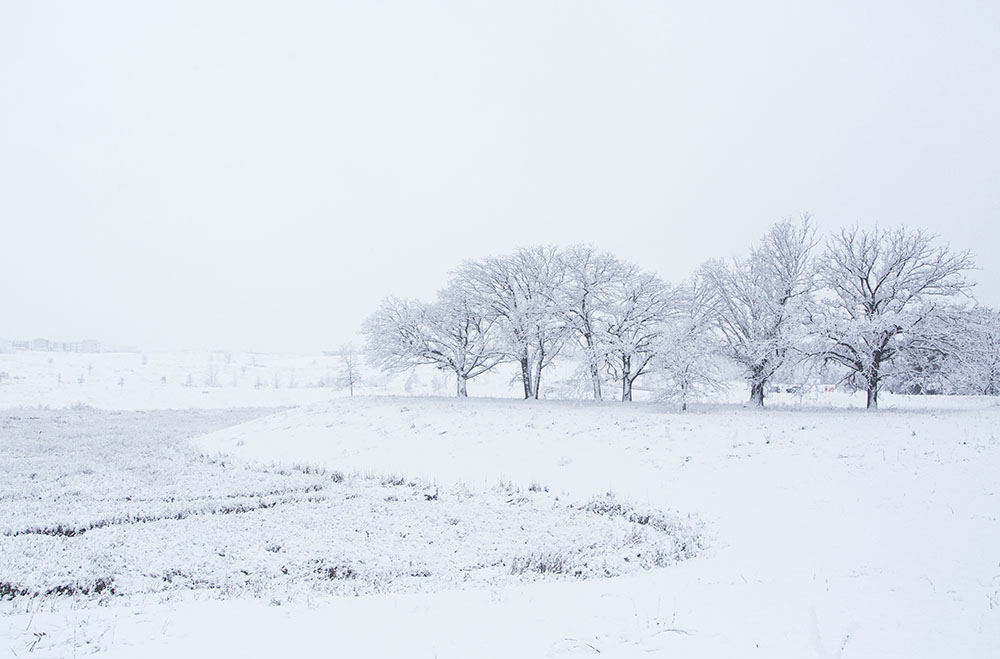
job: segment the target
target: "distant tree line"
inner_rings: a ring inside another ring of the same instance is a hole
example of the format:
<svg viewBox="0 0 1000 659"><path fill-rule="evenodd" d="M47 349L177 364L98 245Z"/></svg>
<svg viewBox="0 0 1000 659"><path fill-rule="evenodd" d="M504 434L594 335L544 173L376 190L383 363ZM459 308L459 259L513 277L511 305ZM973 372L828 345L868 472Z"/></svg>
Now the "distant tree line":
<svg viewBox="0 0 1000 659"><path fill-rule="evenodd" d="M636 381L643 377L685 409L690 400L719 390L725 384L724 361L740 367L754 405L762 406L770 383L783 368L820 372L867 393L867 407L875 408L882 389L911 393L1000 394L1000 314L972 303L965 273L974 266L971 255L937 244L937 238L920 230L851 227L820 243L809 215L777 222L745 256L705 263L689 280L670 286L653 273L590 246L538 246L460 264L432 303L388 297L363 326L371 362L390 372L430 364L455 375L457 396L467 396L468 381L504 363L517 364L524 398L538 398L547 367L560 357L572 356L596 401L605 397L604 384L615 383L622 401L631 401Z"/></svg>

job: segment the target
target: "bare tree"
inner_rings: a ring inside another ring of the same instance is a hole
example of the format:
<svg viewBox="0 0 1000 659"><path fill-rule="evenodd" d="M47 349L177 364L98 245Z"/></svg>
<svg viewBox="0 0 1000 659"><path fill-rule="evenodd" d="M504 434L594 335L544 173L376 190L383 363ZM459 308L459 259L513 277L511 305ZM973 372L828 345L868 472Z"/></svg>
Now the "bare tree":
<svg viewBox="0 0 1000 659"><path fill-rule="evenodd" d="M594 400L602 400L602 378L600 370L604 360L602 341L603 325L602 319L608 312L613 286L621 280L628 270L626 265L610 253L598 251L589 246L572 246L560 254L565 274L563 293L564 301L563 308L566 315L566 324L582 351L592 384Z"/></svg>
<svg viewBox="0 0 1000 659"><path fill-rule="evenodd" d="M539 398L542 371L558 354L566 341L565 315L562 311L559 292L563 279L562 265L554 247L536 247L528 249L521 249L510 255L466 262L454 273L453 285L460 289L475 307L486 310L486 316L496 323L497 334L506 360L519 363L525 398Z"/></svg>
<svg viewBox="0 0 1000 659"><path fill-rule="evenodd" d="M954 348L949 356L945 366L946 375L952 389L959 393L996 396L1000 395L1000 312L984 307L978 307L958 314L958 320L950 334Z"/></svg>
<svg viewBox="0 0 1000 659"><path fill-rule="evenodd" d="M808 213L797 222L787 219L773 225L747 259L733 259L729 264L718 259L703 266L699 273L707 292L706 300L712 310L712 320L724 339L727 355L742 367L750 389L750 402L763 407L765 389L768 381L783 364L801 332L803 316L814 286L811 255L816 235Z"/></svg>
<svg viewBox="0 0 1000 659"><path fill-rule="evenodd" d="M631 401L633 385L636 379L647 373L658 348L669 307L669 291L660 279L652 274L630 267L628 272L611 287L609 308L603 335L605 362L614 380L622 382L622 401Z"/></svg>
<svg viewBox="0 0 1000 659"><path fill-rule="evenodd" d="M822 313L818 313L815 330L819 343L815 354L825 361L839 364L847 369L846 380L867 391L867 408L877 408L879 391L887 370L903 352L940 350L942 337L934 321L944 310L935 301L967 292L971 285L963 273L974 265L969 252L953 253L945 246L934 246L935 236L922 231L904 229L882 230L877 227L870 231L856 227L845 229L829 240L818 270L821 282L831 293Z"/></svg>
<svg viewBox="0 0 1000 659"><path fill-rule="evenodd" d="M917 332L912 332L903 339L905 349L899 349L889 368L885 368L882 377L883 389L894 393L921 394L1000 395L1000 313L984 307L962 308L957 306L939 305L926 318L926 324ZM913 349L909 342L917 337L921 340L921 349Z"/></svg>
<svg viewBox="0 0 1000 659"><path fill-rule="evenodd" d="M665 323L655 361L655 371L663 389L662 399L679 402L681 410L686 411L690 401L699 397L724 390L726 384L718 363L720 348L718 337L713 330L708 292L705 288L704 280L696 277L677 287L674 293L674 300L671 318Z"/></svg>
<svg viewBox="0 0 1000 659"><path fill-rule="evenodd" d="M961 310L938 307L934 312L927 315L920 330L900 337L897 347L897 354L882 370L880 389L910 395L941 394L953 390L950 382L953 371L959 360L961 336L969 331L961 322ZM845 369L851 384L857 385L849 376L853 371Z"/></svg>
<svg viewBox="0 0 1000 659"><path fill-rule="evenodd" d="M464 292L455 288L448 288L433 305L390 298L366 321L363 329L367 337L367 351L375 364L388 371L403 371L418 365L432 365L456 374L457 396L467 396L467 381L491 369L502 360L504 354L495 347L495 321L474 305Z"/></svg>
<svg viewBox="0 0 1000 659"><path fill-rule="evenodd" d="M341 367L338 382L340 387L349 389L349 395L353 397L355 387L362 384L362 377L360 369L361 356L358 354L353 345L348 344L341 347L340 354Z"/></svg>

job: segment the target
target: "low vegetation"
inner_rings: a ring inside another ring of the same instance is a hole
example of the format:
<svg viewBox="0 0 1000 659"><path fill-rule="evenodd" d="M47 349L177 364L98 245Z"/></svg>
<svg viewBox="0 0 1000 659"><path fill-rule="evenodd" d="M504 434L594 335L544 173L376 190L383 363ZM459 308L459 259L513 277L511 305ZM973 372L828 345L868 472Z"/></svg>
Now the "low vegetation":
<svg viewBox="0 0 1000 659"><path fill-rule="evenodd" d="M696 525L658 512L638 515L626 507L572 505L536 483L524 490L508 482L486 491L446 488L400 475L352 475L307 465L267 466L200 454L182 440L191 433L209 431L253 416L253 412L164 412L124 413L70 410L15 413L0 418L0 450L9 458L0 467L0 498L6 513L0 527L0 599L16 609L52 597L94 600L152 594L170 598L191 590L221 597L254 596L279 602L310 592L334 594L421 590L518 578L578 578L610 576L672 563L690 557L701 542Z"/></svg>

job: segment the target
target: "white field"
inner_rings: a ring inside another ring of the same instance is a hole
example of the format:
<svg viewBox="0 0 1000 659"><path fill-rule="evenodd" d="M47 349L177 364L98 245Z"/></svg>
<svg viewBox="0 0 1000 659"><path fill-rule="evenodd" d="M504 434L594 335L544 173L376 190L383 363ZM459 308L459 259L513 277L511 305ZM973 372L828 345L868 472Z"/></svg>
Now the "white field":
<svg viewBox="0 0 1000 659"><path fill-rule="evenodd" d="M52 597L0 618L0 646L20 656L65 656L99 651L109 656L317 656L506 657L579 656L790 657L997 657L1000 653L1000 414L995 398L884 398L882 411L866 413L858 397L830 394L800 400L778 395L763 412L735 405L697 406L686 415L648 402L632 404L372 396L348 398L333 389L309 387L192 387L160 385L156 374L141 394L136 375L162 357L165 370L177 357L150 355L143 366L139 355L88 357L110 377L71 383L68 394L35 355L0 355L0 369L22 378L0 384L0 408L28 405L58 408L78 402L104 408L149 409L220 406L229 394L233 405L299 405L194 439L188 449L178 445L174 462L198 474L197 455L226 455L232 465L302 479L312 476L283 467L309 465L338 470L380 489L379 474L400 474L424 491L468 492L471 503L506 525L508 509L489 505L500 481L513 484L505 491L580 503L607 492L641 510L673 510L677 519L701 525L705 550L687 560L609 578L491 579L345 596L310 588L291 594L284 583L265 582L258 598L236 590L227 598L191 592L62 601ZM79 491L89 487L75 464L65 466ZM126 359L135 359L124 387L116 385ZM398 377L366 391L400 390ZM286 588L278 607L266 591L270 586ZM31 458L31 442L8 440ZM173 369L186 374L203 355ZM159 412L180 422L191 413ZM192 482L191 489L224 485Z"/></svg>
<svg viewBox="0 0 1000 659"><path fill-rule="evenodd" d="M334 355L283 355L213 351L212 352L116 353L90 354L33 352L0 352L0 385L0 408L89 406L101 409L128 410L165 409L220 409L232 407L269 407L307 404L349 396L348 390L337 380L343 369L342 357ZM453 377L432 367L423 367L390 376L361 364L363 382L354 390L357 395L451 396L456 388ZM546 398L578 399L590 397L590 385L562 361L545 370L542 388ZM516 395L518 371L513 365L504 365L469 382L469 395L475 397L506 397ZM743 393L739 387L728 402L742 401ZM614 398L618 392L609 384L608 395ZM639 387L636 397L650 396Z"/></svg>

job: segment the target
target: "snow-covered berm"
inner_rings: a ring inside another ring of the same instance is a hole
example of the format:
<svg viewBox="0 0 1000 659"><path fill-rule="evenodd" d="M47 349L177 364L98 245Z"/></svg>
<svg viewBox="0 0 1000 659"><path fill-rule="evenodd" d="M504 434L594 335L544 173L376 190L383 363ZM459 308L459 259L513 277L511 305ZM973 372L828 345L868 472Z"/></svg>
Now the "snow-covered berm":
<svg viewBox="0 0 1000 659"><path fill-rule="evenodd" d="M195 451L269 472L309 476L295 465L366 476L395 475L446 491L488 496L501 481L526 494L583 502L608 493L640 510L675 510L704 522L705 549L690 560L607 579L529 582L510 580L350 597L316 594L270 607L270 599L137 598L97 608L36 607L32 612L0 618L0 642L22 657L36 640L33 656L59 656L99 649L113 656L301 656L528 657L576 655L722 657L994 657L1000 655L1000 409L993 399L916 398L887 401L896 408L871 413L856 409L795 407L753 410L727 405L681 414L657 405L384 397L342 399L279 412L194 439ZM402 491L431 492L402 485Z"/></svg>

